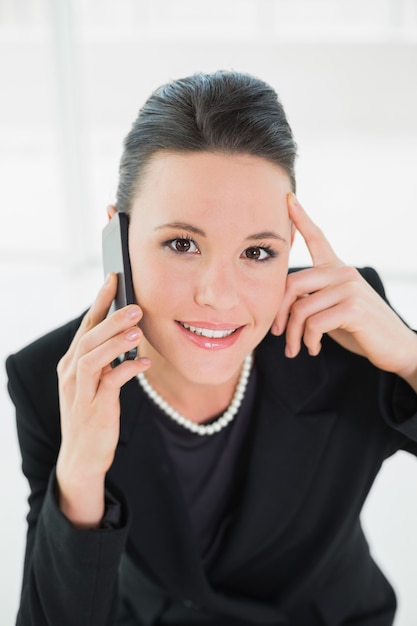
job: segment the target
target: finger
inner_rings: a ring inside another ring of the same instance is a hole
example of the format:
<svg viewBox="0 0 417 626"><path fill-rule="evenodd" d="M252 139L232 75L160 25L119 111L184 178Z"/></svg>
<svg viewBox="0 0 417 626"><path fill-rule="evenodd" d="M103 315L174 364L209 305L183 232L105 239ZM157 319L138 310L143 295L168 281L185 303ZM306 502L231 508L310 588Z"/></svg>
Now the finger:
<svg viewBox="0 0 417 626"><path fill-rule="evenodd" d="M117 290L117 275L114 273L109 273L107 276L92 305L85 315L76 333L66 354L66 360L71 360L77 347L79 339L82 336L106 317L110 308L112 302L115 297Z"/></svg>
<svg viewBox="0 0 417 626"><path fill-rule="evenodd" d="M317 226L305 211L293 192L288 195L288 203L289 215L299 233L301 234L306 244L311 256L314 266L333 264L338 264L342 263L333 250L321 229Z"/></svg>
<svg viewBox="0 0 417 626"><path fill-rule="evenodd" d="M311 356L316 356L321 351L321 340L324 335L339 327L341 325L346 313L346 307L344 303L340 302L338 304L309 318L306 324L303 341Z"/></svg>
<svg viewBox="0 0 417 626"><path fill-rule="evenodd" d="M327 312L322 311L309 319L304 329L301 339L295 342L286 342L285 355L289 358L294 358L300 352L301 346L301 340L306 347L310 356L317 356L321 349L321 344L322 338L326 331L323 329L326 325L326 321L330 310L326 311Z"/></svg>
<svg viewBox="0 0 417 626"><path fill-rule="evenodd" d="M349 266L335 267L331 266L323 267L310 268L291 273L287 277L285 293L280 306L280 309L275 319L272 332L279 335L285 330L290 313L291 308L298 299L342 282L348 283L357 279L357 271Z"/></svg>
<svg viewBox="0 0 417 626"><path fill-rule="evenodd" d="M97 394L101 379L113 369L110 364L121 354L131 350L138 346L143 336L142 331L135 325L122 333L111 338L106 342L83 354L78 359L74 358L72 363L68 364L60 362L58 368L60 398L62 403L66 401L72 404L76 402L91 403ZM145 369L149 366L150 360L146 358L138 358L133 361L136 373Z"/></svg>
<svg viewBox="0 0 417 626"><path fill-rule="evenodd" d="M150 360L146 358L136 360L125 361L116 368L110 368L101 379L93 402L87 403L86 405L78 404L87 408L85 414L89 416L92 421L92 426L103 429L114 427L115 421L120 419L120 388L140 373L146 371L150 365Z"/></svg>
<svg viewBox="0 0 417 626"><path fill-rule="evenodd" d="M62 397L73 396L76 391L77 381L81 384L85 394L90 400L94 397L99 381L105 370L109 369L110 365L119 355L136 347L140 341L143 335L137 324L143 314L138 305L130 305L116 312L89 330L81 330L73 341L69 350L59 362L57 369Z"/></svg>
<svg viewBox="0 0 417 626"><path fill-rule="evenodd" d="M98 323L86 332L80 336L79 340L74 352L75 358L78 359L87 353L93 350L98 346L108 341L111 337L115 336L124 331L138 329L137 325L142 316L142 311L138 305L129 305L118 310L108 317Z"/></svg>
<svg viewBox="0 0 417 626"><path fill-rule="evenodd" d="M97 345L93 348L84 352L77 361L75 376L76 388L77 389L76 396L80 402L92 402L97 394L101 381L109 372L109 364L115 360L119 355L129 351L137 347L143 337L143 333L137 326L133 326ZM140 365L147 362L140 359L138 359ZM79 344L81 348L84 337ZM90 336L85 337L90 341ZM111 378L116 380L117 376Z"/></svg>
<svg viewBox="0 0 417 626"><path fill-rule="evenodd" d="M310 354L317 354L320 350L320 344L323 333L337 328L342 322L342 318L336 320L332 312L336 306L341 314L345 309L344 303L346 300L345 285L336 285L299 299L292 306L286 330L286 352L287 356L295 356L299 352L302 341L308 347Z"/></svg>
<svg viewBox="0 0 417 626"><path fill-rule="evenodd" d="M120 388L130 380L140 373L149 369L151 363L149 357L143 357L136 360L127 360L122 363L116 368L110 368L101 378L95 399L95 404L100 403L105 409L114 403L119 401L120 392Z"/></svg>

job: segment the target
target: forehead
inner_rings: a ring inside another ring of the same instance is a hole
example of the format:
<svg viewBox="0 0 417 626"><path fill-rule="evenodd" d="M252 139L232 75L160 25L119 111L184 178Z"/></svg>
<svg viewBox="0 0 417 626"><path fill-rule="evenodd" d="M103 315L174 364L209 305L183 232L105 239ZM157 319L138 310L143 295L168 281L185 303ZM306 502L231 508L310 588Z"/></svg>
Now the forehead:
<svg viewBox="0 0 417 626"><path fill-rule="evenodd" d="M286 198L291 189L289 177L281 167L263 158L245 154L227 154L207 152L183 153L160 152L155 154L150 161L144 173L132 207L132 213L139 211L142 219L153 220L164 216L179 220L189 218L211 220L233 218L258 220L269 215L277 217L280 213L288 217Z"/></svg>

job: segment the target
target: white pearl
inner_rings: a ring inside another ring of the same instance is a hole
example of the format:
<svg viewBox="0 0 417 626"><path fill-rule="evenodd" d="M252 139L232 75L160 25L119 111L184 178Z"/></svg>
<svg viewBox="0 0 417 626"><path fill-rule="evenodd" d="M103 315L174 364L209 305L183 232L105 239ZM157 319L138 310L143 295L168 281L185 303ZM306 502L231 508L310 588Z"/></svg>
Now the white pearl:
<svg viewBox="0 0 417 626"><path fill-rule="evenodd" d="M150 399L158 406L175 422L192 432L202 436L215 434L224 428L231 422L238 411L244 397L252 365L252 355L250 354L245 359L239 380L237 384L233 398L229 406L223 414L214 422L208 425L198 424L186 418L179 413L164 400L153 388L143 373L138 374L137 378L141 386Z"/></svg>

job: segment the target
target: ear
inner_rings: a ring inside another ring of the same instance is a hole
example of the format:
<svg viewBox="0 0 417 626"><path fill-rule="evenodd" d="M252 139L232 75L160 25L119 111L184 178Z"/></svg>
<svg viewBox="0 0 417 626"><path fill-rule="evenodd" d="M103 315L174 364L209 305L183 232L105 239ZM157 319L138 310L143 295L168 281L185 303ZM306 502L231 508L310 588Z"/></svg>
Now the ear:
<svg viewBox="0 0 417 626"><path fill-rule="evenodd" d="M109 221L117 212L117 210L115 206L113 205L108 205L107 208L107 214Z"/></svg>

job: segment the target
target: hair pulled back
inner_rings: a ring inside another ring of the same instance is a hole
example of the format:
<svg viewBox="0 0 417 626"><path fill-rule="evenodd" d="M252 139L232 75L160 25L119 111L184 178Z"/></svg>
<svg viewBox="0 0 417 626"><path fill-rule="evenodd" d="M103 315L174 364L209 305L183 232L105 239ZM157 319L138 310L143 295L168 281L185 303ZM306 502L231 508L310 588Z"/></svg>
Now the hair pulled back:
<svg viewBox="0 0 417 626"><path fill-rule="evenodd" d="M294 165L297 148L282 105L276 92L266 83L248 74L225 71L218 71L211 74L200 73L168 83L158 88L145 103L124 142L124 149L120 163L116 204L119 211L129 212L142 178L153 155L161 151L177 153L189 153L206 151L229 154L248 154L260 157L279 165L288 175L295 192L295 180Z"/></svg>

